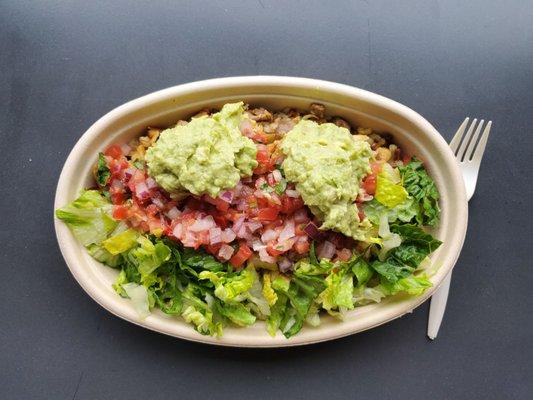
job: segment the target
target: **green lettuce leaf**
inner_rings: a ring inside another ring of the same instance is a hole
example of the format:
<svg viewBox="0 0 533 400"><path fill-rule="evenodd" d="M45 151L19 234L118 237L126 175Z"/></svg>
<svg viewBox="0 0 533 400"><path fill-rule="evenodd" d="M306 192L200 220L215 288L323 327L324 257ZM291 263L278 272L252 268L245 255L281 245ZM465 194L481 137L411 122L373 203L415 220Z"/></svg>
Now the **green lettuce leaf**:
<svg viewBox="0 0 533 400"><path fill-rule="evenodd" d="M95 179L98 185L102 187L106 186L109 181L111 174L106 162L105 157L103 153L99 153L96 167L94 175L95 175Z"/></svg>
<svg viewBox="0 0 533 400"><path fill-rule="evenodd" d="M112 204L96 190L86 190L75 201L60 209L56 210L56 217L66 223L78 240L85 246L92 244L98 244L107 238L110 233L114 231L118 223L110 217L110 213L112 208Z"/></svg>
<svg viewBox="0 0 533 400"><path fill-rule="evenodd" d="M404 202L392 208L388 208L380 203L375 199L364 203L363 210L366 216L373 225L379 225L381 216L386 213L389 223L392 223L397 221L410 222L415 218L418 213L418 203L409 195Z"/></svg>
<svg viewBox="0 0 533 400"><path fill-rule="evenodd" d="M391 250L388 254L386 259L382 261L378 260L371 262L371 268L380 275L382 284L389 288L395 285L401 285L400 280L405 283L404 279L411 277L413 273L427 256L436 249L437 249L441 242L422 230L420 227L413 225L399 225L395 224L391 226L391 231L401 236L402 241L401 245Z"/></svg>
<svg viewBox="0 0 533 400"><path fill-rule="evenodd" d="M214 292L215 296L224 302L239 302L245 299L245 293L250 289L251 289L254 282L254 276L249 268L241 270L240 272L222 272L202 271L199 275L199 280L208 280L213 284L215 289Z"/></svg>
<svg viewBox="0 0 533 400"><path fill-rule="evenodd" d="M402 179L403 185L407 191L415 200L418 206L418 211L416 217L418 224L434 226L438 223L440 212L438 201L439 199L439 193L435 184L423 166L421 161L413 157L411 161L406 165L399 168Z"/></svg>
<svg viewBox="0 0 533 400"><path fill-rule="evenodd" d="M283 319L286 312L288 301L287 297L281 293L277 294L277 299L275 303L271 308L271 312L266 322L267 326L267 331L271 336L275 336L277 331L280 327Z"/></svg>
<svg viewBox="0 0 533 400"><path fill-rule="evenodd" d="M137 245L137 238L139 237L139 233L135 230L131 228L111 237L105 240L101 243L102 247L110 253L110 254L115 255L122 253Z"/></svg>
<svg viewBox="0 0 533 400"><path fill-rule="evenodd" d="M277 292L278 300L285 297L289 300L282 313L281 321L279 315L281 312L277 306L278 302L271 308L271 315L267 320L267 326L271 330L273 326L279 322L279 328L284 335L288 338L294 335L300 331L311 309L311 307L318 295L327 287L323 276L307 275L301 271L295 271L292 279L285 278L281 276L277 277L272 283L272 287Z"/></svg>
<svg viewBox="0 0 533 400"><path fill-rule="evenodd" d="M344 309L354 309L353 298L352 300L354 287L353 282L353 276L349 268L343 268L338 270L333 270L327 277L325 281L327 286L320 294L318 298L322 305L322 307L332 315L342 317Z"/></svg>
<svg viewBox="0 0 533 400"><path fill-rule="evenodd" d="M263 296L267 301L269 306L273 306L277 301L278 297L276 293L272 287L272 281L271 274L264 271L263 276L263 283L262 292Z"/></svg>
<svg viewBox="0 0 533 400"><path fill-rule="evenodd" d="M169 247L159 240L155 240L155 244L148 238L144 236L139 236L137 239L139 246L132 249L127 253L126 258L130 264L134 265L141 277L141 280L145 286L151 286L158 277L151 275L155 270L165 262L170 259L171 251Z"/></svg>
<svg viewBox="0 0 533 400"><path fill-rule="evenodd" d="M181 262L185 265L197 271L226 271L227 269L223 264L216 260L213 256L208 254L201 250L196 250L189 248L184 248L181 257Z"/></svg>
<svg viewBox="0 0 533 400"><path fill-rule="evenodd" d="M222 335L223 324L221 320L217 320L217 317L212 308L204 299L211 299L206 294L205 290L199 286L191 283L186 288L182 294L183 305L181 315L186 322L193 324L196 330L200 333L205 335L220 336ZM214 305L214 301L210 302Z"/></svg>
<svg viewBox="0 0 533 400"><path fill-rule="evenodd" d="M90 244L87 248L88 252L94 259L111 267L116 268L120 266L122 259L119 255L113 255L100 245L96 244Z"/></svg>
<svg viewBox="0 0 533 400"><path fill-rule="evenodd" d="M217 311L222 315L238 326L245 326L252 325L256 321L256 317L241 303L225 303L219 300L215 302Z"/></svg>
<svg viewBox="0 0 533 400"><path fill-rule="evenodd" d="M371 303L379 303L387 294L381 285L374 287L367 287L362 285L355 288L353 294L353 300L354 304L361 306Z"/></svg>
<svg viewBox="0 0 533 400"><path fill-rule="evenodd" d="M401 279L393 283L389 282L382 282L381 286L384 292L388 295L393 295L400 292L405 292L411 295L419 295L423 293L426 289L432 286L432 284L427 278L423 276L419 277L412 275Z"/></svg>
<svg viewBox="0 0 533 400"><path fill-rule="evenodd" d="M145 287L132 282L120 285L126 294L131 300L135 309L139 315L142 319L146 318L150 313L148 295L148 293Z"/></svg>
<svg viewBox="0 0 533 400"><path fill-rule="evenodd" d="M393 183L385 174L378 174L377 179L375 197L376 200L389 208L395 207L404 202L407 198L408 193L404 187L398 184Z"/></svg>
<svg viewBox="0 0 533 400"><path fill-rule="evenodd" d="M372 277L374 273L368 262L361 256L356 256L350 261L350 265L353 273L357 280L357 286L366 285L367 283Z"/></svg>

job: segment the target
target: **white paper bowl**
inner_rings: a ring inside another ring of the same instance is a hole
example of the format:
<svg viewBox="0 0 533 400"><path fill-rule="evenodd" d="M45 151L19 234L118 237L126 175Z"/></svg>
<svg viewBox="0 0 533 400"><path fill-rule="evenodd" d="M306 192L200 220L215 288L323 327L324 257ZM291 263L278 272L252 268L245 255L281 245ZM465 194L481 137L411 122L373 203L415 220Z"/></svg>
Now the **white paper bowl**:
<svg viewBox="0 0 533 400"><path fill-rule="evenodd" d="M200 335L181 319L170 317L157 310L143 320L139 318L129 300L119 297L110 287L118 272L93 260L76 240L64 223L55 219L56 234L62 254L75 279L96 302L117 316L149 329L188 340L227 346L256 347L276 347L308 344L337 338L362 331L384 323L413 310L431 295L455 264L464 240L467 224L467 202L462 178L453 154L439 133L421 116L409 108L389 99L367 91L340 84L303 78L264 76L214 79L181 85L156 92L131 101L106 114L86 131L70 153L59 178L54 207L59 208L74 200L83 188L91 185L91 169L98 152L114 142L125 142L143 132L146 126L167 126L205 107L219 107L228 102L243 100L248 103L278 110L287 106L307 109L312 101L326 104L328 114L341 116L353 124L371 127L379 131L390 132L403 149L423 160L427 169L436 182L441 195L441 223L434 233L444 243L432 256L432 261L441 267L431 279L434 286L419 297L396 296L375 304L357 308L348 313L343 323L328 317L323 317L321 326L314 328L306 325L294 338L286 339L280 333L274 338L268 335L262 322L247 328L226 328L221 339Z"/></svg>

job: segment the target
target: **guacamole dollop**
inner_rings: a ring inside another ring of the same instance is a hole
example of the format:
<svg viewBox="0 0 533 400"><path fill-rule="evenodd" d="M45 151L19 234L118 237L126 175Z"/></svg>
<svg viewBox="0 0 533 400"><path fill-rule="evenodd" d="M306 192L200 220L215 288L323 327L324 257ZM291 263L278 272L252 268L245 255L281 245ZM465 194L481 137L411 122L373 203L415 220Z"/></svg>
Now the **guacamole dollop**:
<svg viewBox="0 0 533 400"><path fill-rule="evenodd" d="M251 176L253 170L257 165L256 157L257 149L253 141L242 135L239 129L239 124L244 118L243 102L225 104L219 112L212 115L194 118L187 124L164 130L155 145L147 150L145 159L147 163L149 175L153 177L159 185L174 196L179 196L187 191L196 195L207 194L215 198L222 190L235 187L241 178L245 176Z"/></svg>
<svg viewBox="0 0 533 400"><path fill-rule="evenodd" d="M354 203L359 191L359 184L362 178L370 172L370 160L373 152L367 142L354 140L348 129L337 126L331 123L318 124L310 120L302 120L283 138L281 148L286 157L282 165L286 178L296 184L296 188L301 195L304 202L322 222L321 229L332 229L358 240L364 240L368 238L368 231L371 225L367 219L360 221L357 207Z"/></svg>

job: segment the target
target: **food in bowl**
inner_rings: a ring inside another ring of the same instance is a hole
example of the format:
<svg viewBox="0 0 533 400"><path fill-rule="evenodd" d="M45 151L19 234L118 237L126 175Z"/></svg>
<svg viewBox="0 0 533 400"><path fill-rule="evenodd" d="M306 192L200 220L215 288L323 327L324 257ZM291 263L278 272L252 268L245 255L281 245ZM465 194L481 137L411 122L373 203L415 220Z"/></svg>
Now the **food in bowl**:
<svg viewBox="0 0 533 400"><path fill-rule="evenodd" d="M168 129L148 127L145 135L128 143L117 143L95 156L94 187L84 191L79 198L55 212L95 259L121 272L113 286L119 295L130 298L141 316L145 318L155 306L170 315L180 316L202 334L220 336L225 325L247 326L265 319L268 332L274 336L279 329L287 338L299 333L304 324L319 325L321 313L326 312L342 320L347 310L402 292L418 296L431 286L428 256L442 243L425 230L439 223L439 192L419 160L404 153L393 141L393 137L362 127L353 127L340 117L328 117L324 106L313 103L305 113L291 108L275 112L262 108L253 108L241 102L226 104L219 110L202 110L188 121L181 120Z"/></svg>

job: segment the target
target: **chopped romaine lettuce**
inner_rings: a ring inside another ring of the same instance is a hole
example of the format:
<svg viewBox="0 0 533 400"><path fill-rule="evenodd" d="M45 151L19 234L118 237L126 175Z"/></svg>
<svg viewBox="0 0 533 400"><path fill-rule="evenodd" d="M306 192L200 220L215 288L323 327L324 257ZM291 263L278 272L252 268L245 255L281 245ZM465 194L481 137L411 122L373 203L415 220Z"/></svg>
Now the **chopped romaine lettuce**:
<svg viewBox="0 0 533 400"><path fill-rule="evenodd" d="M133 229L129 229L107 239L102 242L102 247L110 253L110 254L115 255L122 253L137 245L137 238L139 237L139 233Z"/></svg>
<svg viewBox="0 0 533 400"><path fill-rule="evenodd" d="M413 157L411 161L406 165L399 168L403 184L409 195L413 197L417 203L418 207L418 211L416 217L418 224L434 226L438 223L440 212L438 203L439 197L439 193L435 184L423 166L421 161Z"/></svg>
<svg viewBox="0 0 533 400"><path fill-rule="evenodd" d="M388 207L388 208L392 208L397 206L405 201L408 195L408 194L404 187L398 184L396 184L385 174L382 173L377 176L377 182L376 186L375 199L382 204Z"/></svg>
<svg viewBox="0 0 533 400"><path fill-rule="evenodd" d="M56 214L57 218L65 222L79 241L85 246L92 244L98 244L107 238L107 236L117 227L117 222L111 218L110 213L112 206L110 202L96 190L85 190L81 196L63 208L56 210Z"/></svg>
<svg viewBox="0 0 533 400"><path fill-rule="evenodd" d="M148 298L148 294L145 287L132 282L120 285L121 287L129 298L130 298L135 309L139 315L139 317L143 319L150 314Z"/></svg>

